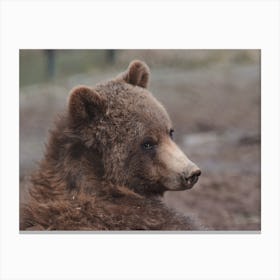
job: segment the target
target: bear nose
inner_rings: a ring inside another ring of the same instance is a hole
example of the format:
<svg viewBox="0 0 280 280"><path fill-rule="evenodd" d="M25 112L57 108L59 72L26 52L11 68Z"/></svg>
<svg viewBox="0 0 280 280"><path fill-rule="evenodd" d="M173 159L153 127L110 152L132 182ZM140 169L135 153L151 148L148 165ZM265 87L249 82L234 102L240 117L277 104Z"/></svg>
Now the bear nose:
<svg viewBox="0 0 280 280"><path fill-rule="evenodd" d="M201 170L197 169L197 170L191 172L191 174L187 177L185 177L185 180L190 184L195 184L198 180L198 179L201 174Z"/></svg>

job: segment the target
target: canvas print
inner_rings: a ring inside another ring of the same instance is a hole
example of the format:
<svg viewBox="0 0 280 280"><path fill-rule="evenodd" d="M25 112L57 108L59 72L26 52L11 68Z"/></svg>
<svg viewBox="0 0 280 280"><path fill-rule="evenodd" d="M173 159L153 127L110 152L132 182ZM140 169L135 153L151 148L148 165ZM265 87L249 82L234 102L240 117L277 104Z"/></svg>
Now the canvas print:
<svg viewBox="0 0 280 280"><path fill-rule="evenodd" d="M58 231L97 232L102 231L149 232L153 231L168 232L246 231L250 230L261 231L260 143L261 139L260 120L261 113L260 68L261 55L260 50L53 50L20 50L20 216L19 227L21 231Z"/></svg>

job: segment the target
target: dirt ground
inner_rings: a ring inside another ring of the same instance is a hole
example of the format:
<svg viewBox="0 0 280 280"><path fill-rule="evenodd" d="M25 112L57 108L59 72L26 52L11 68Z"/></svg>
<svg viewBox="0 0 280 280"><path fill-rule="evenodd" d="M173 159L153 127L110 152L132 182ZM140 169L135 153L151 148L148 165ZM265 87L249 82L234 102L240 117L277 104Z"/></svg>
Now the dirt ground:
<svg viewBox="0 0 280 280"><path fill-rule="evenodd" d="M171 63L158 63L155 53L147 52L136 56L145 60L151 67L151 78L150 89L159 100L165 105L173 121L175 130L175 140L182 149L202 170L202 177L192 190L178 192L167 192L163 198L166 203L180 212L198 219L206 227L213 230L261 230L261 222L260 147L261 141L260 118L261 95L260 88L260 60L258 51L244 52L229 52L218 56L206 54L197 56L195 51L191 55L192 59L181 61L179 56L175 62ZM99 72L94 71L66 77L49 83L29 85L20 88L20 175L21 189L28 176L36 166L36 162L42 158L48 131L56 114L60 112L66 104L68 94L71 88L78 84L93 85L97 82L114 76L124 69L115 67L113 69ZM118 60L119 65L129 64L130 59L135 58L134 51L119 55Z"/></svg>

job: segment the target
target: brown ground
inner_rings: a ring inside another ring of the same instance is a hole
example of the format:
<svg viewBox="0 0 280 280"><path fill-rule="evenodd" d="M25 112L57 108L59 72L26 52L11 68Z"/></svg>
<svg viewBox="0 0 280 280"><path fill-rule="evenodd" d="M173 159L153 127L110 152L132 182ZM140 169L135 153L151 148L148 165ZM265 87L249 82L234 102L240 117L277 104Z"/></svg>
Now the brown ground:
<svg viewBox="0 0 280 280"><path fill-rule="evenodd" d="M175 131L175 140L192 160L199 165L202 171L202 175L196 186L192 189L187 191L166 193L164 199L167 204L181 212L199 219L203 224L211 229L220 230L260 230L261 225L260 216L260 109L260 66L257 52L253 52L253 57L243 56L238 53L219 60L208 59L207 55L195 57L196 62L195 67L190 63L187 68L175 63L159 65L151 53L143 54L143 58L151 65L152 77L150 89L154 94L166 107L174 123ZM35 162L41 159L48 130L56 113L62 110L66 103L68 93L72 87L78 84L93 85L97 82L112 77L122 69L72 76L52 83L22 87L20 93L20 170L21 182L36 167ZM133 52L119 56L119 64L128 63L134 56Z"/></svg>

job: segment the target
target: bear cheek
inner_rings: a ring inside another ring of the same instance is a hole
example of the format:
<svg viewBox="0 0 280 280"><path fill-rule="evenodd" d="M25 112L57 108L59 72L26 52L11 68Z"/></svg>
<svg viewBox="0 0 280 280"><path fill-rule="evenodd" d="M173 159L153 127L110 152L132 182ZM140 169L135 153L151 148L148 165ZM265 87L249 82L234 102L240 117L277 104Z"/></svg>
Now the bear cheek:
<svg viewBox="0 0 280 280"><path fill-rule="evenodd" d="M198 167L190 160L187 157L179 148L174 142L169 139L162 143L162 144L159 148L159 159L164 167L162 175L162 181L165 187L169 190L182 190L191 188L197 181L200 174L201 173Z"/></svg>
<svg viewBox="0 0 280 280"><path fill-rule="evenodd" d="M129 154L129 156L126 160L125 165L127 180L128 185L144 185L153 183L158 182L159 178L159 164L155 161L156 159L148 153L143 153L143 151L139 149L139 152L135 147L135 151Z"/></svg>

